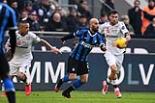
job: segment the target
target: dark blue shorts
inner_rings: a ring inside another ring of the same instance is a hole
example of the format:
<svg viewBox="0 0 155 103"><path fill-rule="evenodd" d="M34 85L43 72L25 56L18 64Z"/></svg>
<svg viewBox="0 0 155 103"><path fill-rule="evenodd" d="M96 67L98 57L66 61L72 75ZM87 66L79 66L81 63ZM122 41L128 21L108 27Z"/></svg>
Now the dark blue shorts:
<svg viewBox="0 0 155 103"><path fill-rule="evenodd" d="M84 61L79 61L74 59L70 57L69 56L68 63L68 67L67 72L70 73L74 73L78 75L88 74L89 73L89 69L88 62L86 61L82 62Z"/></svg>

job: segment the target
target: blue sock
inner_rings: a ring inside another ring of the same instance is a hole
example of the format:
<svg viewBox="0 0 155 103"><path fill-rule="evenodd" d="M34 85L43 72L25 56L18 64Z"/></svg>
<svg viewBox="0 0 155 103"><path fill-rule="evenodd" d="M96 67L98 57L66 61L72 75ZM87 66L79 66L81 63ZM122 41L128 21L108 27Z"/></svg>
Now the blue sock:
<svg viewBox="0 0 155 103"><path fill-rule="evenodd" d="M69 79L68 75L65 75L63 79L61 80L64 82L70 81L69 80Z"/></svg>
<svg viewBox="0 0 155 103"><path fill-rule="evenodd" d="M3 80L4 87L6 92L12 91L16 91L15 90L13 83L9 77L5 78Z"/></svg>
<svg viewBox="0 0 155 103"><path fill-rule="evenodd" d="M80 79L76 79L78 80L73 81L73 86L75 89L78 88L83 84Z"/></svg>

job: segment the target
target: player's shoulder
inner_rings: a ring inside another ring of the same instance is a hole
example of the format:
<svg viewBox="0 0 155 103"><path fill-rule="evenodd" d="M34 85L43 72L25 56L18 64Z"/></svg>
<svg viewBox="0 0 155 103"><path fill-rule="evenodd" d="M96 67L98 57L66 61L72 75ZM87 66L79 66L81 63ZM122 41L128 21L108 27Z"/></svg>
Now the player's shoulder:
<svg viewBox="0 0 155 103"><path fill-rule="evenodd" d="M28 31L28 35L32 36L36 36L36 34L30 31Z"/></svg>
<svg viewBox="0 0 155 103"><path fill-rule="evenodd" d="M122 26L123 24L124 26L124 22L122 21L118 21L118 25Z"/></svg>
<svg viewBox="0 0 155 103"><path fill-rule="evenodd" d="M102 24L100 24L99 29L103 29L110 26L110 22L106 22Z"/></svg>
<svg viewBox="0 0 155 103"><path fill-rule="evenodd" d="M110 22L106 21L108 22L106 22L102 24L99 25L101 26L106 26L110 25Z"/></svg>
<svg viewBox="0 0 155 103"><path fill-rule="evenodd" d="M87 27L78 29L79 31L84 32L89 30L89 28Z"/></svg>
<svg viewBox="0 0 155 103"><path fill-rule="evenodd" d="M78 29L75 33L77 34L80 33L84 33L88 31L90 29L88 28L82 28Z"/></svg>
<svg viewBox="0 0 155 103"><path fill-rule="evenodd" d="M8 10L12 12L14 12L14 10L8 5L4 3L1 3L1 7L4 7Z"/></svg>

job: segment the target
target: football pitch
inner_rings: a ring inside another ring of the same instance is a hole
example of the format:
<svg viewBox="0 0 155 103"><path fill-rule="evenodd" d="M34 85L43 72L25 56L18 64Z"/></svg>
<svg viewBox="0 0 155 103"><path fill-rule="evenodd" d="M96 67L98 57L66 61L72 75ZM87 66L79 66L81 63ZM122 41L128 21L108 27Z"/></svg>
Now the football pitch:
<svg viewBox="0 0 155 103"><path fill-rule="evenodd" d="M53 91L42 91L40 92L34 92L29 96L25 96L24 92L18 92L16 93L17 99L17 103L155 103L155 93L146 92L123 92L123 97L119 99L114 96L113 92L109 92L108 94L104 95L101 94L101 92L95 92L81 91L77 92L77 91L72 92L72 98L70 99L65 98L61 96L61 92L57 93L56 93ZM0 103L7 103L6 98L7 97L0 97Z"/></svg>

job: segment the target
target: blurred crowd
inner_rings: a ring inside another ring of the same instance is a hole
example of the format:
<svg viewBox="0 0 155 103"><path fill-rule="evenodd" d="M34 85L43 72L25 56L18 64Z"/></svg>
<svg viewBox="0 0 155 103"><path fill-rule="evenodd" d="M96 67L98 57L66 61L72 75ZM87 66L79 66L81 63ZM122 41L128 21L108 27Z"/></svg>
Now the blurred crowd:
<svg viewBox="0 0 155 103"><path fill-rule="evenodd" d="M88 0L67 0L69 1L69 5L73 5L66 9L62 8L59 4L57 0L9 0L8 4L16 11L17 18L17 22L19 22L25 20L29 22L30 24L30 30L33 31L60 31L73 32L78 29L85 28L88 26L88 21L92 16L92 14L90 8L88 4ZM133 37L144 38L142 37L149 38L154 38L155 36L155 0L148 0L148 5L142 8L140 6L142 1L138 0L134 0L133 4L135 4L133 8L129 9L125 15L121 15L120 20L123 21L129 30ZM105 4L103 4L101 10L101 14L99 18L100 23L104 23L108 20L107 16L109 11L113 10L115 9L114 0L104 0Z"/></svg>
<svg viewBox="0 0 155 103"><path fill-rule="evenodd" d="M70 5L74 5L72 6L67 8L67 10L62 8L61 5L60 7L57 0L7 0L3 2L8 2L8 3L16 12L17 18L17 22L24 21L28 21L30 24L30 30L33 31L63 31L72 32L80 28L87 27L88 21L92 16L92 15L89 10L88 3L86 0L70 0L69 3Z"/></svg>

